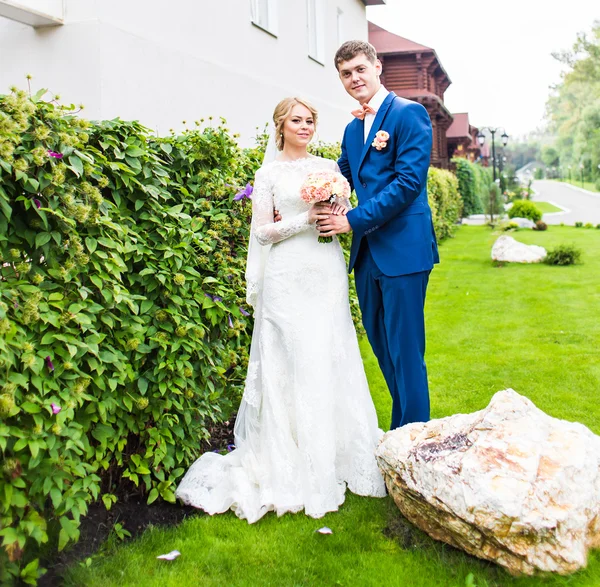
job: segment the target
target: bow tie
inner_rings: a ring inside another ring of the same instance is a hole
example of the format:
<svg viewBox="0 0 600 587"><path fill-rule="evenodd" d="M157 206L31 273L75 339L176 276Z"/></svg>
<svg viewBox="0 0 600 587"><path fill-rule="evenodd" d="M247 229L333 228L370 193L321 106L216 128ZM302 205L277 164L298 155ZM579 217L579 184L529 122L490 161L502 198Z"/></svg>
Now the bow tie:
<svg viewBox="0 0 600 587"><path fill-rule="evenodd" d="M365 103L358 109L351 111L352 115L361 120L364 120L366 113L376 115L377 111L367 104Z"/></svg>

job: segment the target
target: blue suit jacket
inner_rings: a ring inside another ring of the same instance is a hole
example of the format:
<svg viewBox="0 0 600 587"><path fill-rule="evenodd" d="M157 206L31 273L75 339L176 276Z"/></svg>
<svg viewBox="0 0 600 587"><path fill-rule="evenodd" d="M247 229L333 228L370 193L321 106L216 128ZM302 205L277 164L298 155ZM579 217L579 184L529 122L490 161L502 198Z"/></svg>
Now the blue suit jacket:
<svg viewBox="0 0 600 587"><path fill-rule="evenodd" d="M349 270L353 269L362 239L366 238L373 258L381 271L387 276L396 276L431 270L439 258L427 193L427 182L432 140L431 122L426 109L418 103L401 98L390 92L376 115L366 144L364 140L364 122L357 118L347 125L342 143L342 153L338 163L341 171L348 180L358 196L359 206L346 214L353 231ZM385 130L389 135L386 148L378 151L372 144L378 130Z"/></svg>

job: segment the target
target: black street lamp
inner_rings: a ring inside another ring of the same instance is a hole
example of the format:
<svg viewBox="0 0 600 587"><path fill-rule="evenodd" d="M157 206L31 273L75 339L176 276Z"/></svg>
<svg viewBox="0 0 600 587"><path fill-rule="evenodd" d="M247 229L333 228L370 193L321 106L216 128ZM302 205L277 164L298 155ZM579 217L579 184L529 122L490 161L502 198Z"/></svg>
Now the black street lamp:
<svg viewBox="0 0 600 587"><path fill-rule="evenodd" d="M501 137L504 148L507 145L509 137L503 127L494 128L488 127L482 127L477 136L480 147L484 146L486 135L482 132L485 130L489 131L492 137L492 154L493 176L494 184L497 180L496 167L495 136L496 132L503 131ZM493 223L493 206L490 200L490 222Z"/></svg>
<svg viewBox="0 0 600 587"><path fill-rule="evenodd" d="M492 151L493 173L493 178L496 182L496 169L495 165L496 161L495 148L495 133L501 130L504 132L501 136L502 142L504 147L507 145L509 137L503 127L495 128L487 127L483 127L477 136L479 144L482 148L484 144L486 136L483 133L484 130L488 130L491 134L492 138Z"/></svg>

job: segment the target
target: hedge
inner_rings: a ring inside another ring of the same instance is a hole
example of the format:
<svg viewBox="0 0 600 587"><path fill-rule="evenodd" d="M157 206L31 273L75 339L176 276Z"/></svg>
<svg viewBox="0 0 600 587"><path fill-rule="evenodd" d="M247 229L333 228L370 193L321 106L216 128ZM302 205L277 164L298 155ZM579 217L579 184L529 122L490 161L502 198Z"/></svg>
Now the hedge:
<svg viewBox="0 0 600 587"><path fill-rule="evenodd" d="M463 201L462 217L467 217L474 214L483 214L483 208L481 198L482 181L479 175L478 166L463 158L453 158L452 163L456 169L456 175L458 179L459 188L459 192Z"/></svg>
<svg viewBox="0 0 600 587"><path fill-rule="evenodd" d="M109 508L119 491L138 491L151 503L158 498L174 501L174 484L198 454L200 442L208 436L207 424L225 418L239 399L246 371L251 322L244 302L244 273L250 211L249 199L234 201L235 194L251 178L261 156L255 151L242 152L223 124L160 139L138 123L115 120L92 124L75 116L75 108L42 101L43 90L31 98L15 89L0 98L0 363L4 383L0 392L0 448L4 465L0 479L0 583L15 578L34 584L39 573L36 548L54 536L59 549L78 538L78 523L91 501L101 498Z"/></svg>
<svg viewBox="0 0 600 587"><path fill-rule="evenodd" d="M458 179L450 171L438 169L433 167L429 169L428 180L428 193L429 203L431 208L435 232L438 240L440 242L453 235L457 227L457 223L461 216L463 206L463 202L458 189Z"/></svg>

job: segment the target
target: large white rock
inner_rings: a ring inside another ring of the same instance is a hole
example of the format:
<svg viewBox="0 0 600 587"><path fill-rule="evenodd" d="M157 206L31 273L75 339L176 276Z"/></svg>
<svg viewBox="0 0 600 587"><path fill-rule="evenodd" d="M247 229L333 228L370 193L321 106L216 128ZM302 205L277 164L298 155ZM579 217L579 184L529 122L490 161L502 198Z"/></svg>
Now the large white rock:
<svg viewBox="0 0 600 587"><path fill-rule="evenodd" d="M515 223L520 228L529 228L533 229L536 228L536 224L531 220L526 218L515 217L509 219L510 224L511 223Z"/></svg>
<svg viewBox="0 0 600 587"><path fill-rule="evenodd" d="M544 247L533 245L529 245L516 241L514 238L507 235L501 235L495 242L492 248L491 256L493 261L523 263L533 263L540 262L546 257L547 253Z"/></svg>
<svg viewBox="0 0 600 587"><path fill-rule="evenodd" d="M436 539L450 544L478 557L496 562L513 574L535 574L541 572L572 573L586 565L588 549L600 546L600 438L583 425L552 418L540 410L528 399L509 389L495 394L487 408L471 414L461 414L424 423L413 423L387 433L378 448L376 456L390 494L405 517Z"/></svg>

